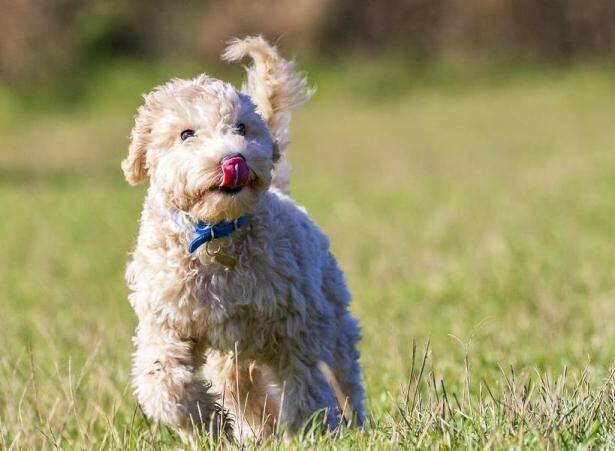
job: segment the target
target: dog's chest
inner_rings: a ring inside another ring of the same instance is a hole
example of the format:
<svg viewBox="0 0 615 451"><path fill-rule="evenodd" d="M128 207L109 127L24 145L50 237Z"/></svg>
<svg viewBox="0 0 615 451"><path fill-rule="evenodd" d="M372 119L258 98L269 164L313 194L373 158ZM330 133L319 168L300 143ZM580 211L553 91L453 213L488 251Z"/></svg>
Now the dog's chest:
<svg viewBox="0 0 615 451"><path fill-rule="evenodd" d="M234 350L237 345L243 352L256 353L263 349L269 349L285 332L288 321L297 317L296 294L299 291L294 280L286 278L272 267L255 258L228 271L218 268L212 273L205 267L194 281L193 293L195 306L193 319L194 325L212 348L227 351Z"/></svg>

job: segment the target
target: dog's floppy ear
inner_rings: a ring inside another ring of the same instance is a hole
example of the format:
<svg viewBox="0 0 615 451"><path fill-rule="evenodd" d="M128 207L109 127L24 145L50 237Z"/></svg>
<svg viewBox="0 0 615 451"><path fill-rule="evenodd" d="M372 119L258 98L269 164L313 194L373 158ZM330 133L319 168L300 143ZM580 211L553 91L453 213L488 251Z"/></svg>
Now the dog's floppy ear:
<svg viewBox="0 0 615 451"><path fill-rule="evenodd" d="M121 166L124 173L125 177L129 184L136 185L145 181L148 175L146 163L146 154L150 139L151 131L151 123L149 119L148 108L145 104L138 109L135 119L135 125L131 132L130 143L127 157L122 161Z"/></svg>
<svg viewBox="0 0 615 451"><path fill-rule="evenodd" d="M274 138L278 144L280 153L283 154L288 141L288 129L291 111L305 102L312 96L314 90L307 87L307 82L304 76L294 70L294 62L283 59L278 53L277 49L269 44L261 36L230 40L222 58L227 61L238 61L247 56L251 57L254 64L246 68L248 76L247 82L242 88L252 99L256 105L258 111L267 123Z"/></svg>

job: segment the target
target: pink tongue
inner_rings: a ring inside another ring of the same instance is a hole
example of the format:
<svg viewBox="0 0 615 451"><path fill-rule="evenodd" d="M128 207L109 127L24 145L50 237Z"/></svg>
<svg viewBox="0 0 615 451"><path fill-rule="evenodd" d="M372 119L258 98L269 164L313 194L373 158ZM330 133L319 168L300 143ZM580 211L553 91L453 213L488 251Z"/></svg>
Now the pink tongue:
<svg viewBox="0 0 615 451"><path fill-rule="evenodd" d="M220 185L223 188L235 188L244 186L248 183L250 170L243 157L238 156L236 157L232 157L225 160L221 163L221 167L223 175L223 179Z"/></svg>

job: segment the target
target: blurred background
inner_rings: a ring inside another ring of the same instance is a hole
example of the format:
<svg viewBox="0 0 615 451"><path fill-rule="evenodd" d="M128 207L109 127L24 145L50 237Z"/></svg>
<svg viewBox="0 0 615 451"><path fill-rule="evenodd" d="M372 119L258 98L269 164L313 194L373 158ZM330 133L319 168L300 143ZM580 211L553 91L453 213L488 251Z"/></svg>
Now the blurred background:
<svg viewBox="0 0 615 451"><path fill-rule="evenodd" d="M368 57L387 55L402 58L436 59L453 55L482 58L500 58L547 59L553 61L569 61L576 58L610 56L615 48L615 4L608 0L400 0L386 2L367 0L266 0L261 2L231 1L184 1L179 3L162 0L143 1L103 0L57 0L49 2L40 0L2 0L0 22L4 35L0 48L0 70L5 81L20 84L48 80L59 75L107 64L114 59L129 58L150 61L172 58L200 61L216 59L224 42L231 36L262 34L280 41L282 48L305 57L340 59L359 56Z"/></svg>
<svg viewBox="0 0 615 451"><path fill-rule="evenodd" d="M433 371L446 379L450 390L465 386L467 372L478 380L498 380L503 368L559 374L567 368L576 375L587 369L593 382L603 379L615 357L615 260L612 241L615 222L615 6L612 0L275 0L252 1L76 0L0 0L0 257L0 446L38 447L52 443L76 447L108 440L121 448L142 433L130 434L135 406L129 383L131 341L135 320L126 299L123 269L134 242L145 187L129 188L119 170L141 94L172 77L190 77L203 72L240 84L242 68L218 61L227 39L261 33L296 60L318 91L314 99L295 114L289 158L294 167L292 193L329 235L355 298L353 309L364 327L363 358L370 410L377 421L386 421L406 381L413 339L422 346L431 338Z"/></svg>

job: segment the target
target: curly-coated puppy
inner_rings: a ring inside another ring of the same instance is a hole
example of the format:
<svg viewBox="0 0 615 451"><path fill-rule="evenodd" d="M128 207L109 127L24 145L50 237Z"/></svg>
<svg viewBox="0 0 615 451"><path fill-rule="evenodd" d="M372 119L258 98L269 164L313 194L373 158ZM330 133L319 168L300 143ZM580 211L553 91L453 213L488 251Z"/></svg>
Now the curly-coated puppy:
<svg viewBox="0 0 615 451"><path fill-rule="evenodd" d="M363 394L358 357L359 326L348 309L350 296L325 236L301 208L288 197L288 169L285 159L291 110L311 97L304 78L295 72L293 63L285 60L259 36L231 42L223 57L227 60L239 60L248 55L253 59L242 93L229 84L203 74L191 80L174 79L146 94L144 104L138 109L127 158L121 163L127 181L134 185L149 179L150 183L142 213L137 244L126 272L130 302L138 317L133 366L134 388L139 402L146 414L190 437L191 428L212 429L220 425L220 416L231 415L235 436L270 434L276 423L294 432L316 412L324 412L323 420L330 429L338 425L344 409L352 408L355 424L363 422ZM335 383L329 383L323 368L329 369ZM338 402L340 390L346 398Z"/></svg>

